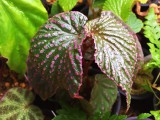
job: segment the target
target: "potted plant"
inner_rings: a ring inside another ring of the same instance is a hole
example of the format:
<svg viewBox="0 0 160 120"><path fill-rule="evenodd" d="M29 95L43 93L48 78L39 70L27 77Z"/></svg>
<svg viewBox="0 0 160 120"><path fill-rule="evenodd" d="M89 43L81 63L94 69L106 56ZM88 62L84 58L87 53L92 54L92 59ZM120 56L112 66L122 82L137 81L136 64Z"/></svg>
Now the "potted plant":
<svg viewBox="0 0 160 120"><path fill-rule="evenodd" d="M91 104L95 112L100 111L104 113L111 108L116 98L117 94L115 85L120 86L126 91L128 110L130 102L130 89L132 85L132 81L136 74L143 58L142 53L141 47L137 38L134 32L119 18L110 11L106 11L102 12L100 17L89 21L88 22L86 16L78 12L73 11L58 14L49 19L46 24L42 26L32 40L30 52L27 63L28 65L27 75L32 87L36 93L40 95L42 99L46 99L54 95L58 89L64 89L68 90L71 97L79 99L88 101L88 104ZM96 75L94 81L88 80L87 75L90 64L94 61L104 74ZM83 58L90 47L94 47L94 51L90 56L94 56L94 60L87 60ZM86 93L86 88L89 92L90 97L83 96L83 93ZM80 87L84 85L88 87L81 90ZM109 103L108 100L110 101L110 106L106 105ZM101 92L106 90L106 92L101 94ZM109 91L107 88L108 85Z"/></svg>
<svg viewBox="0 0 160 120"><path fill-rule="evenodd" d="M126 95L127 107L126 111L129 109L131 88L134 80L143 64L143 54L141 46L136 36L136 32L139 32L143 26L142 20L137 19L136 15L132 11L133 1L124 2L120 5L120 1L116 1L108 0L102 3L104 8L100 7L100 11L105 10L100 13L99 10L95 16L92 12L94 13L94 7L99 7L98 1L92 2L88 1L89 13L88 17L93 19L88 20L86 16L80 12L76 11L69 11L78 3L75 1L65 0L71 6L67 7L65 1L59 0L53 3L51 10L50 18L46 21L47 17L46 11L42 8L37 8L37 4L24 1L20 3L12 0L13 4L9 2L1 2L2 4L7 6L7 8L21 7L26 9L25 4L29 3L28 5L37 9L36 13L30 16L31 23L35 23L36 27L32 28L32 31L26 34L30 36L25 36L26 31L23 27L19 27L24 31L18 36L14 34L15 32L10 31L12 36L15 35L14 40L18 43L16 40L20 37L22 40L24 36L25 38L23 42L19 42L17 46L12 46L16 52L15 53L16 58L21 62L23 66L20 66L13 60L11 52L6 52L2 49L7 49L2 45L6 45L6 41L0 42L3 43L0 47L0 54L8 59L8 64L11 69L15 70L23 75L26 71L26 81L29 81L29 86L33 87L33 91L37 94L44 100L49 100L58 102L61 106L57 116L56 115L52 109L52 111L55 116L53 120L66 118L67 120L75 118L78 120L80 115L82 115L84 119L90 119L95 116L95 120L103 118L109 110L110 112L116 100L118 91L116 86L120 86L124 90ZM39 108L32 104L35 96L30 90L25 89L19 88L13 88L8 90L1 100L0 105L0 118L11 119L44 119L42 112ZM89 70L93 67L92 64L96 64L101 72L93 76L89 76ZM12 14L18 16L13 19L17 26L17 19L23 15L28 16L27 12L22 13ZM114 4L116 8L119 8L120 12L110 6ZM40 15L37 17L40 21L36 22L34 15ZM0 6L5 14L7 10L4 7ZM25 63L27 57L27 73L26 70L26 65ZM3 34L3 38L10 41L10 38L7 39ZM37 0L40 7L43 5ZM22 109L26 110L24 115ZM137 27L133 26L136 22ZM7 30L4 24L4 30ZM127 12L124 16L123 12ZM28 56L28 51L30 48L29 54ZM70 105L73 109L69 107Z"/></svg>

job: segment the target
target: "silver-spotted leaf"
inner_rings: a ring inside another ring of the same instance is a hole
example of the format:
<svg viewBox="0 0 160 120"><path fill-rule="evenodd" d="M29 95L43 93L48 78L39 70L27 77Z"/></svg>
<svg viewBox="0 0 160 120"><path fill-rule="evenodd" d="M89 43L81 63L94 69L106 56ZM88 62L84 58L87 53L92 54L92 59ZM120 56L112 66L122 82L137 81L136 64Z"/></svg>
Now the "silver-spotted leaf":
<svg viewBox="0 0 160 120"><path fill-rule="evenodd" d="M78 92L82 83L82 76L83 72L82 67L82 58L81 45L83 41L84 38L85 40L85 35L83 26L85 25L87 18L82 14L78 12L72 12L67 12L58 14L49 19L46 24L41 27L41 28L32 40L29 58L28 59L28 77L31 82L31 84L35 91L37 93L42 97L40 98L46 99L51 96L55 93L57 88L60 87L67 89L72 97L79 97Z"/></svg>
<svg viewBox="0 0 160 120"><path fill-rule="evenodd" d="M0 0L0 49L0 55L8 59L7 65L8 64L10 68L11 69L23 75L26 71L26 61L28 54L30 46L30 41L41 25L48 19L48 15L40 0Z"/></svg>
<svg viewBox="0 0 160 120"><path fill-rule="evenodd" d="M117 87L116 85L112 80L108 79L106 75L102 74L97 74L95 77L95 81L93 89L92 89L90 102L94 109L95 114L96 113L98 112L105 113L111 110L112 107L117 97Z"/></svg>
<svg viewBox="0 0 160 120"><path fill-rule="evenodd" d="M28 89L18 88L12 88L7 91L7 92L1 100L0 103L0 120L43 120L44 118L44 117L41 111L37 106L33 105L32 104L35 98L32 92L27 90Z"/></svg>
<svg viewBox="0 0 160 120"><path fill-rule="evenodd" d="M86 24L86 31L88 35L93 37L95 44L95 50L96 48L95 55L95 61L104 73L118 85L122 87L122 89L126 91L128 108L129 108L130 100L130 93L132 84L132 80L134 76L134 74L136 70L135 66L137 66L138 55L137 53L139 50L139 44L138 40L136 36L128 26L121 20L111 12L109 11L106 11L102 12L101 17L94 20L90 21Z"/></svg>

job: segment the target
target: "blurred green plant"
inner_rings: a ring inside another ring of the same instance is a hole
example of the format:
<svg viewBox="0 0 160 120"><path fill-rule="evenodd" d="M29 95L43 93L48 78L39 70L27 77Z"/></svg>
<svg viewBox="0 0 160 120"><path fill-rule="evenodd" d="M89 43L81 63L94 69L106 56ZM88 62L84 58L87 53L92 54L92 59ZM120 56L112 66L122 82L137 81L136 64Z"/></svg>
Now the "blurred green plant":
<svg viewBox="0 0 160 120"><path fill-rule="evenodd" d="M40 0L33 0L35 1L27 0L1 0L0 3L0 27L1 25L0 34L0 55L8 59L7 63L11 70L13 70L21 74L24 74L26 70L26 62L28 54L30 47L30 43L31 39L35 34L41 25L47 20L48 16L48 15Z"/></svg>

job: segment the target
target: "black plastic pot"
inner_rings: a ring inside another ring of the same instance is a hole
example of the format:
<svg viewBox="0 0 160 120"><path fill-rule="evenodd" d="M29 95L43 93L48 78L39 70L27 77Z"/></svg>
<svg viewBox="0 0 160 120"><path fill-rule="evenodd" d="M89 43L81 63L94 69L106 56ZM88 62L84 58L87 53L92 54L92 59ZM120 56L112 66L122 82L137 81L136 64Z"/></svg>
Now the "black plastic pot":
<svg viewBox="0 0 160 120"><path fill-rule="evenodd" d="M146 93L134 95L131 94L131 99L138 100L144 100L152 97L154 95L152 93L148 92L146 92ZM121 88L119 88L119 92L124 96L126 96L124 91L121 90Z"/></svg>

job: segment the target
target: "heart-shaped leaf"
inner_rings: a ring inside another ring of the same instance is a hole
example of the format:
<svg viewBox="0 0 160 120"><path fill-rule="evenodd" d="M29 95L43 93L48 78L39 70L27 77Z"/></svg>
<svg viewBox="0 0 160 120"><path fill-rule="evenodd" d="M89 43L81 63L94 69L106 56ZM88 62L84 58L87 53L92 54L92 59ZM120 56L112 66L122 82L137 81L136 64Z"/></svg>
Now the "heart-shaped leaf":
<svg viewBox="0 0 160 120"><path fill-rule="evenodd" d="M130 99L130 93L132 85L132 79L136 70L135 66L137 65L138 57L137 53L140 48L139 47L138 40L136 36L132 30L130 30L126 24L111 12L109 11L107 11L102 12L101 17L91 21L86 24L86 31L88 35L93 37L95 44L95 50L96 48L95 55L95 61L104 73L118 85L122 87L126 92L127 98L127 103L129 109Z"/></svg>
<svg viewBox="0 0 160 120"><path fill-rule="evenodd" d="M26 60L27 58L30 45L30 41L31 39L37 31L39 27L40 26L46 21L48 17L47 13L40 0L33 0L35 1L29 0L0 0L0 30L0 55L7 58L9 67L17 72L22 74L25 72L26 68Z"/></svg>
<svg viewBox="0 0 160 120"><path fill-rule="evenodd" d="M4 96L1 100L0 103L0 120L43 120L44 118L44 117L40 109L32 104L32 103L34 100L35 99L33 94L32 92L27 90L28 89L18 88L11 88Z"/></svg>
<svg viewBox="0 0 160 120"><path fill-rule="evenodd" d="M32 86L36 92L37 93L44 99L46 99L51 96L55 93L57 88L60 87L67 89L72 97L79 97L78 92L82 83L82 73L83 75L82 66L82 58L81 45L83 41L84 38L85 40L85 35L83 27L86 22L87 18L82 14L78 12L72 12L67 12L58 14L54 16L43 26L41 28L39 31L32 40L30 54L28 60L28 76Z"/></svg>
<svg viewBox="0 0 160 120"><path fill-rule="evenodd" d="M112 106L114 103L117 97L117 87L116 85L112 80L108 79L106 75L102 74L97 74L95 77L95 81L93 89L92 89L90 102L94 109L95 114L96 113L101 111L101 113L106 113L106 112L111 110Z"/></svg>

